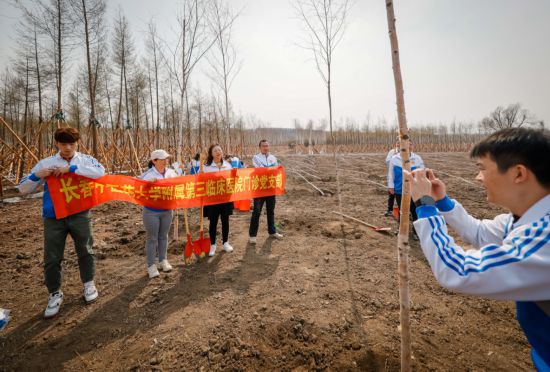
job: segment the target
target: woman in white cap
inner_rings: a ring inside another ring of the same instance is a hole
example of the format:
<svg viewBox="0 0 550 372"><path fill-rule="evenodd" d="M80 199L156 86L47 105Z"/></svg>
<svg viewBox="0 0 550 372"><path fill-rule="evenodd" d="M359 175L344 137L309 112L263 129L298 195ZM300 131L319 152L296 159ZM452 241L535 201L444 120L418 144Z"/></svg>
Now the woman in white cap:
<svg viewBox="0 0 550 372"><path fill-rule="evenodd" d="M157 252L160 266L164 272L168 272L173 269L167 259L168 234L172 222L173 214L173 210L156 209L145 207L143 209L143 220L146 231L146 243L145 247L147 263L147 270L150 279L159 276L159 272L155 263ZM149 169L142 174L140 178L147 181L154 182L160 179L165 179L179 176L173 169L167 167L170 155L163 149L153 150L149 163Z"/></svg>
<svg viewBox="0 0 550 372"><path fill-rule="evenodd" d="M233 247L228 243L229 231L229 217L233 212L233 202L229 202L207 206L204 207L204 216L209 217L209 232L211 245L210 249L209 256L214 256L216 249L216 233L218 220L221 218L222 224L222 234L223 250L226 252L233 252ZM231 164L223 159L223 152L219 144L212 144L208 150L207 160L203 169L204 173L223 171L232 169Z"/></svg>

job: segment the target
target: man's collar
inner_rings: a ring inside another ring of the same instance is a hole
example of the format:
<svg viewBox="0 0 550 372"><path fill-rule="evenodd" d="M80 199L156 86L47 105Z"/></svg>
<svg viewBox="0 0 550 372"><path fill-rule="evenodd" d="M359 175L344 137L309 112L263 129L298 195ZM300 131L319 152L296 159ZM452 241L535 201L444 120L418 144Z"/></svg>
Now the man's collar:
<svg viewBox="0 0 550 372"><path fill-rule="evenodd" d="M531 206L514 224L514 226L519 226L529 224L539 220L546 215L550 213L550 193L544 197Z"/></svg>
<svg viewBox="0 0 550 372"><path fill-rule="evenodd" d="M72 158L70 159L72 160L78 157L81 154L77 151L76 150ZM60 152L60 150L55 156L56 159L61 159L66 160L61 156Z"/></svg>

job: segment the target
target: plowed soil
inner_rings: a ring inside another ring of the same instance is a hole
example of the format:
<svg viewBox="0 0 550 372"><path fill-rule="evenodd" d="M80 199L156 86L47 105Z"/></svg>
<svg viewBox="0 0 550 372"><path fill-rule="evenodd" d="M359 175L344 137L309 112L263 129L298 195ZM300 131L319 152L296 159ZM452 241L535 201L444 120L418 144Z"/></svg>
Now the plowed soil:
<svg viewBox="0 0 550 372"><path fill-rule="evenodd" d="M94 244L97 261L96 283L101 297L92 305L84 305L73 243L68 239L63 267L64 302L58 317L46 321L41 317L48 297L43 281L43 243L40 199L24 199L18 203L0 203L0 307L12 310L12 320L0 334L0 371L84 371L125 370L254 371L258 370L307 371L398 371L400 347L396 237L392 234L381 233L351 221L339 222L338 203L333 157L326 155L288 155L279 157L288 168L286 195L277 198L276 219L284 240L269 240L263 215L256 247L247 243L250 214L240 212L232 216L230 241L236 249L230 254L219 251L214 257L183 265L182 252L185 241L181 212L179 218L179 238L170 241L169 258L175 270L152 280L147 277L144 250L145 235L139 206L116 201L93 208ZM412 345L414 370L450 371L463 370L530 370L529 345L515 320L515 304L461 295L443 289L434 279L417 241L411 241L410 270ZM395 219L383 216L386 204L385 179L384 153L341 156L342 205L344 213L378 226L397 227ZM450 196L459 200L476 218L491 218L503 211L487 203L482 189L474 182L475 166L465 153L421 154L447 184ZM198 238L198 211L191 210L192 238ZM298 170L326 194L322 196L291 170Z"/></svg>

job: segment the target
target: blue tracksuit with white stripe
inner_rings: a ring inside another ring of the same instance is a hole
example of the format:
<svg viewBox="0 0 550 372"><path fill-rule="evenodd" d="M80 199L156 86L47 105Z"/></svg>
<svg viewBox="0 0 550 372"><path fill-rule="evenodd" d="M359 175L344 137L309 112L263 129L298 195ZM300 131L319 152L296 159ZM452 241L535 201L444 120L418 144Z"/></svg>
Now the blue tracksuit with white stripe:
<svg viewBox="0 0 550 372"><path fill-rule="evenodd" d="M394 188L395 194L400 195L402 194L402 183L403 179L402 158L400 153L398 152L390 158L389 163L386 158L386 162L388 166L388 188ZM424 163L421 157L415 153L411 152L409 158L410 162L412 171L418 168L424 168Z"/></svg>
<svg viewBox="0 0 550 372"><path fill-rule="evenodd" d="M40 186L44 185L43 204L43 218L55 218L55 213L53 203L45 179L37 178L36 173L42 169L69 166L69 172L90 178L97 179L105 174L104 168L96 159L89 155L75 152L74 156L68 161L61 157L60 153L41 160L33 167L30 174L23 178L18 186L19 191L23 194L27 194L36 191Z"/></svg>
<svg viewBox="0 0 550 372"><path fill-rule="evenodd" d="M550 314L548 310L550 303L550 195L547 195L532 206L519 219L511 214L502 214L491 220L479 220L469 215L459 203L446 197L436 203L436 207L424 206L417 208L419 219L413 223L420 239L422 248L436 278L441 285L449 289L468 294L473 294L500 300L511 300L516 301L518 320L533 349L531 354L535 365L539 371L550 371ZM449 224L465 242L469 243L478 249L465 250L457 245L446 229Z"/></svg>

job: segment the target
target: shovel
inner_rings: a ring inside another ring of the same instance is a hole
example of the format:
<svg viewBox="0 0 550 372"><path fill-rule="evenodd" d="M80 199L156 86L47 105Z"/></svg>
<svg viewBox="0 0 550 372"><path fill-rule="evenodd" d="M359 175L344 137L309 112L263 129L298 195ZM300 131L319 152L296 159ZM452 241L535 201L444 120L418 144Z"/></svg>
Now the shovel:
<svg viewBox="0 0 550 372"><path fill-rule="evenodd" d="M202 258L210 251L210 239L204 237L204 232L203 228L204 222L203 210L203 206L201 206L200 213L200 238L192 243L194 247L194 254Z"/></svg>
<svg viewBox="0 0 550 372"><path fill-rule="evenodd" d="M200 215L200 235L199 239L193 242L195 255L196 255L202 258L209 253L210 249L210 239L204 237L204 228L203 230L204 222L204 216L203 210L204 208L201 204ZM202 153L200 154L199 174L203 172L203 165L204 161Z"/></svg>
<svg viewBox="0 0 550 372"><path fill-rule="evenodd" d="M242 212L246 212L250 211L250 200L248 199L244 199L246 200L242 200L234 201L234 209L236 209Z"/></svg>
<svg viewBox="0 0 550 372"><path fill-rule="evenodd" d="M184 209L184 216L185 226L186 230L187 240L184 251L184 260L186 264L190 264L191 262L191 257L193 253L194 249L194 245L192 241L191 240L188 223L188 213L187 209Z"/></svg>

